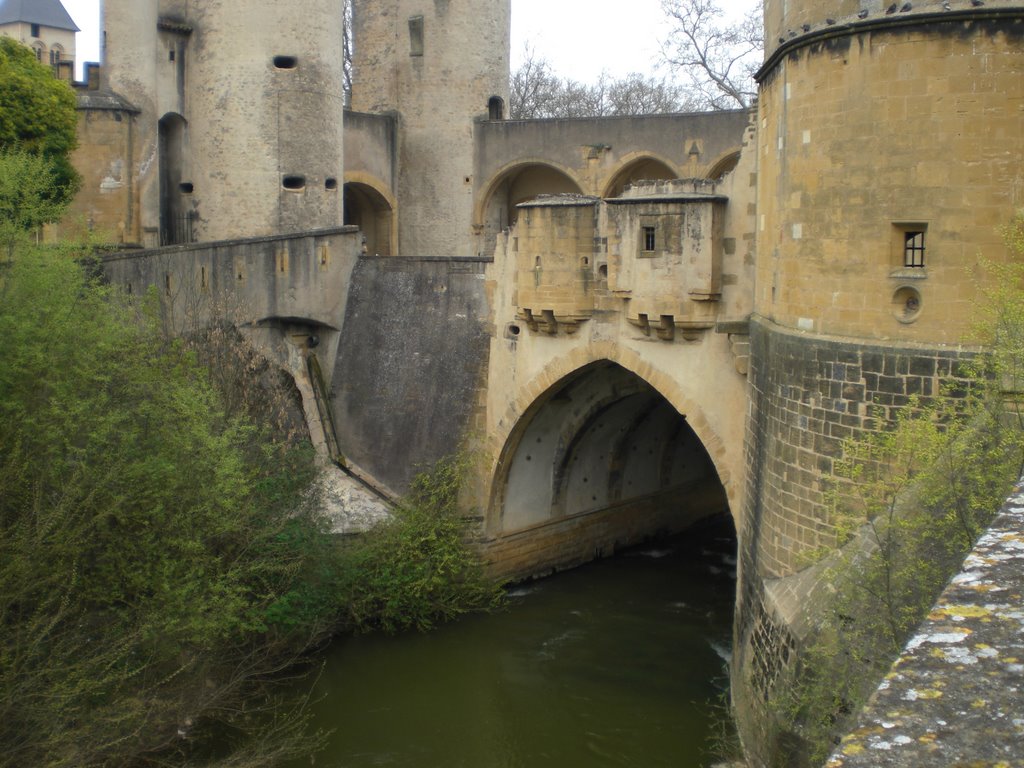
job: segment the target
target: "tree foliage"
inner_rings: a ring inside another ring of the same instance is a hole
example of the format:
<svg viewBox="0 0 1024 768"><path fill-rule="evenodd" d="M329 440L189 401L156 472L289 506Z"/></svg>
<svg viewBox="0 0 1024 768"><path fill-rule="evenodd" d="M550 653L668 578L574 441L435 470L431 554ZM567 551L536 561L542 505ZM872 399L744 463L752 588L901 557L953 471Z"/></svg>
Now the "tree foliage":
<svg viewBox="0 0 1024 768"><path fill-rule="evenodd" d="M478 557L469 547L466 540L466 521L459 513L457 506L458 493L468 465L464 456L443 458L429 471L417 475L407 496L399 505L392 520L380 525L351 544L346 557L338 588L345 605L345 624L358 631L378 629L394 631L414 628L424 630L469 611L493 608L500 600L499 585L485 575Z"/></svg>
<svg viewBox="0 0 1024 768"><path fill-rule="evenodd" d="M753 77L762 62L764 46L763 35L762 4L755 1L739 23L723 22L724 12L717 0L662 0L662 7L670 22L670 31L663 48L664 59L684 80L701 109L715 110L749 107L758 93Z"/></svg>
<svg viewBox="0 0 1024 768"><path fill-rule="evenodd" d="M46 199L53 203L68 203L77 191L80 180L70 161L70 154L77 145L77 117L75 96L68 84L54 77L50 68L38 62L31 50L10 38L0 36L0 151L22 151L45 158L53 168L52 187L47 190Z"/></svg>
<svg viewBox="0 0 1024 768"><path fill-rule="evenodd" d="M8 258L12 256L15 245L43 224L58 220L66 208L65 195L56 182L54 164L49 158L16 149L0 149L0 248L4 249Z"/></svg>
<svg viewBox="0 0 1024 768"><path fill-rule="evenodd" d="M511 119L574 118L685 112L696 108L695 104L689 100L681 87L665 80L634 73L620 79L614 79L603 72L594 83L589 84L557 76L548 62L527 46L522 64L510 77L510 115Z"/></svg>
<svg viewBox="0 0 1024 768"><path fill-rule="evenodd" d="M153 316L114 291L91 281L69 256L21 248L0 279L0 766L165 765L274 765L300 743L301 720L264 711L274 696L270 682L329 627L329 611L295 618L283 606L314 590L329 558L323 524L311 509L297 504L311 476L310 455L298 447L268 444L248 422L226 417L205 373L183 345L166 339ZM211 752L203 735L216 731L222 747Z"/></svg>

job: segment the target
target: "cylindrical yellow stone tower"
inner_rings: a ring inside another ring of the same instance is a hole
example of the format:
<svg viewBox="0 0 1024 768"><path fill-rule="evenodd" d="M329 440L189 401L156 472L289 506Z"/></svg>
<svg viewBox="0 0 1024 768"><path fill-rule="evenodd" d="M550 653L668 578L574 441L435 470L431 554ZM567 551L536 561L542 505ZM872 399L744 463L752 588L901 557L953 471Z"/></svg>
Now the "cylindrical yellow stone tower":
<svg viewBox="0 0 1024 768"><path fill-rule="evenodd" d="M744 509L734 687L747 747L758 761L769 753L774 740L751 724L763 725L775 678L799 648L809 606L794 604L783 585L801 578L812 551L835 542L824 496L843 439L876 427L875 417L890 419L915 396L938 396L942 382L957 379L960 361L972 351L969 332L979 294L974 279L981 261L1008 258L999 231L1024 204L1024 4L1005 0L917 0L892 3L879 0L765 0L766 61L759 75L757 259L751 342L748 506Z"/></svg>

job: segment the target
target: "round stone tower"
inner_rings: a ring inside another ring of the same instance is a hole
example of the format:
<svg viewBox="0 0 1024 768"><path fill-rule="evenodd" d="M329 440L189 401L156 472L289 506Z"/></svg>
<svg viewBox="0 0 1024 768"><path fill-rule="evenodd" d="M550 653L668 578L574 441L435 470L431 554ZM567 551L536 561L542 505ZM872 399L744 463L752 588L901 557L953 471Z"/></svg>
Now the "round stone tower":
<svg viewBox="0 0 1024 768"><path fill-rule="evenodd" d="M773 681L801 640L797 607L781 584L798 582L810 552L834 541L823 495L843 439L874 427L873 416L891 418L911 397L939 395L942 380L956 377L978 295L971 273L981 259L1006 260L999 230L1024 203L1020 158L1024 155L1024 77L1024 3L1005 0L897 0L765 0L766 61L759 75L757 271L751 335L749 473L734 682L742 722L770 696ZM747 728L747 746L773 742Z"/></svg>
<svg viewBox="0 0 1024 768"><path fill-rule="evenodd" d="M510 0L356 0L354 6L355 52L352 99L353 111L373 113L394 112L398 114L396 191L399 241L397 252L406 255L468 256L474 251L471 228L474 182L473 120L502 116L507 101L509 66Z"/></svg>
<svg viewBox="0 0 1024 768"><path fill-rule="evenodd" d="M135 165L138 177L142 239L145 246L286 233L342 224L343 137L342 0L308 0L300 8L273 0L248 0L240 5L217 1L193 3L182 0L106 0L103 8L106 83L139 109Z"/></svg>
<svg viewBox="0 0 1024 768"><path fill-rule="evenodd" d="M300 5L270 0L249 0L242 4L212 2L190 3L191 73L187 88L189 145L192 158L192 187L199 239L208 240L292 232L342 224L343 159L342 0L308 0Z"/></svg>
<svg viewBox="0 0 1024 768"><path fill-rule="evenodd" d="M149 245L158 245L159 189L159 169L154 160L158 152L157 124L159 119L157 91L158 0L101 0L102 34L102 77L104 85L127 99L139 112L135 118L133 154L126 159L131 168L126 170L125 178L137 188L133 194L129 221L125 221L122 236L126 241ZM142 236L146 229L149 233L147 237ZM146 157L151 161L143 164Z"/></svg>

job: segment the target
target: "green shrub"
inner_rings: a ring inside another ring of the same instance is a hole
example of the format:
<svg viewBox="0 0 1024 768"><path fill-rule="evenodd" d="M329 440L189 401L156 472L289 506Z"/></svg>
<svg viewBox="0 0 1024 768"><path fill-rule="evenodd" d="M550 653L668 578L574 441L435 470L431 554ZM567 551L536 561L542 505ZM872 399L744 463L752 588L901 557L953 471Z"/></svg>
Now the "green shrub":
<svg viewBox="0 0 1024 768"><path fill-rule="evenodd" d="M465 461L459 458L442 459L431 471L417 475L407 498L397 508L393 519L357 539L347 548L339 581L345 604L345 623L357 631L376 629L391 631L413 628L423 630L468 611L491 608L499 602L501 593L497 584L486 577L479 559L466 542L466 522L457 511L458 490L465 470Z"/></svg>

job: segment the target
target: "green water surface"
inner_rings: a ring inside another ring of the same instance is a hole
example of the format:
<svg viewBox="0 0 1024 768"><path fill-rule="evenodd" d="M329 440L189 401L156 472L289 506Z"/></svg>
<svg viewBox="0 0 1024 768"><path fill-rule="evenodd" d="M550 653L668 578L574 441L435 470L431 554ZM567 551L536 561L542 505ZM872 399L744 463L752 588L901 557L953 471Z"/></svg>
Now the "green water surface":
<svg viewBox="0 0 1024 768"><path fill-rule="evenodd" d="M314 695L323 696L314 709L315 727L334 730L328 749L315 757L315 766L434 768L563 768L575 766L698 767L716 762L708 750L713 718L727 684L726 659L730 643L735 581L735 541L728 523L635 549L616 557L511 589L507 608L495 614L468 617L425 634L340 639L330 650Z"/></svg>

